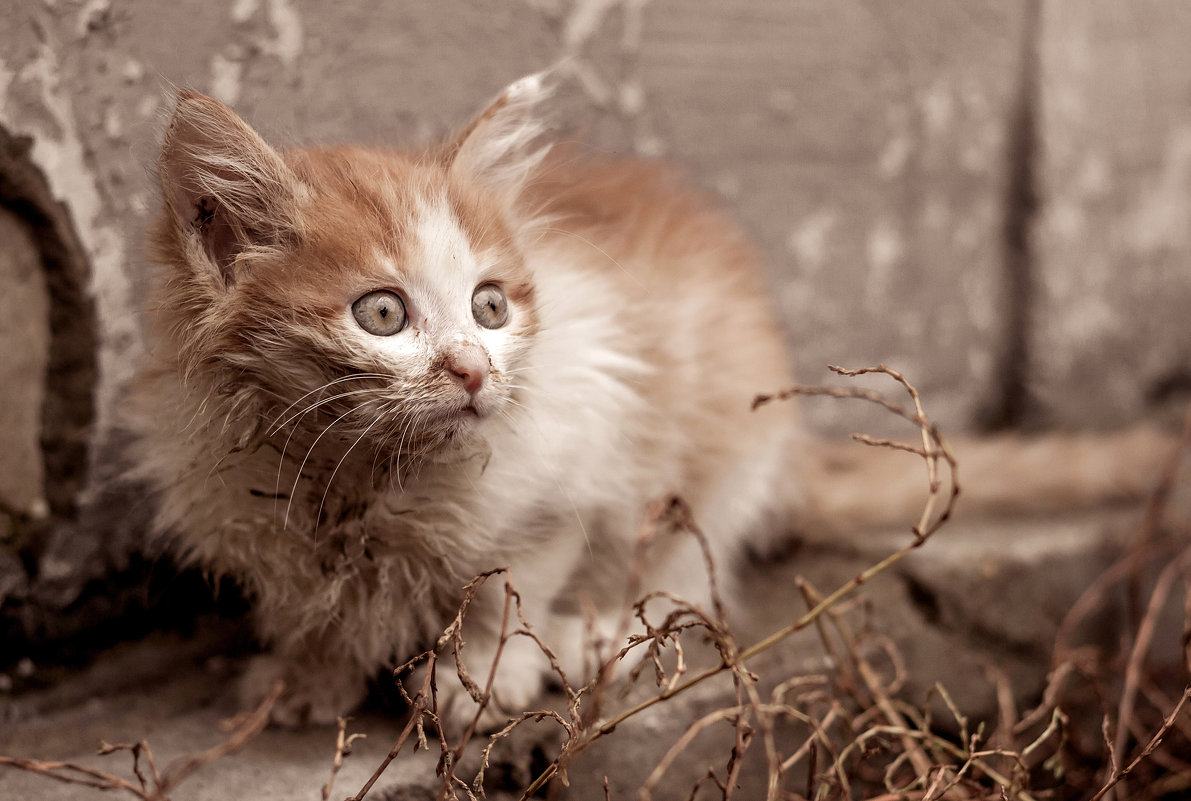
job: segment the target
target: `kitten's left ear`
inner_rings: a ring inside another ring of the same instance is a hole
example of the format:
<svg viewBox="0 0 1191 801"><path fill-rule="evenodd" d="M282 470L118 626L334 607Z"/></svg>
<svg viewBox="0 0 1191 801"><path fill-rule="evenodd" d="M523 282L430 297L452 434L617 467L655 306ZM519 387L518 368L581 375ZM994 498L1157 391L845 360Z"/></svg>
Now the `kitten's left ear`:
<svg viewBox="0 0 1191 801"><path fill-rule="evenodd" d="M510 85L450 143L445 156L450 174L458 178L475 182L501 194L514 195L524 186L549 149L549 145L540 141L545 126L535 113L536 106L551 94L551 88L547 83L548 73L542 72L525 77Z"/></svg>

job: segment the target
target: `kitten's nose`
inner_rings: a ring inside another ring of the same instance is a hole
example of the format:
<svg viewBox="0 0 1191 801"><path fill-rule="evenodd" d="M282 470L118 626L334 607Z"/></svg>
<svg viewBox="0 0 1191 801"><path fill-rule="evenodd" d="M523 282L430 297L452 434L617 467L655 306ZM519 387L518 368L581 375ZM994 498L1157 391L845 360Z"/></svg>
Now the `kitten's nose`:
<svg viewBox="0 0 1191 801"><path fill-rule="evenodd" d="M489 362L487 354L481 347L474 345L465 345L449 350L446 354L446 369L463 387L469 394L473 395L481 388L489 370Z"/></svg>

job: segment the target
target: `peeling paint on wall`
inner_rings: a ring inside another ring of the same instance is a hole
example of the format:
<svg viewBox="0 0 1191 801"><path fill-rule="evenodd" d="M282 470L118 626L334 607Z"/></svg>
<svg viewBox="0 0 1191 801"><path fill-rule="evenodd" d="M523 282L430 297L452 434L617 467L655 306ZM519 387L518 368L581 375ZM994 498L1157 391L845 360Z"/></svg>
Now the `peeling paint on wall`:
<svg viewBox="0 0 1191 801"><path fill-rule="evenodd" d="M237 24L242 24L246 22L254 16L260 5L260 0L234 0L230 12L232 21Z"/></svg>
<svg viewBox="0 0 1191 801"><path fill-rule="evenodd" d="M888 220L881 218L876 221L870 229L866 241L866 252L869 269L865 289L865 305L871 312L885 307L888 302L888 294L895 276L895 268L904 255L904 243L900 232L895 225Z"/></svg>
<svg viewBox="0 0 1191 801"><path fill-rule="evenodd" d="M1150 253L1166 249L1186 248L1191 246L1191 126L1185 126L1172 132L1164 148L1155 180L1144 188L1127 224L1127 237L1130 245L1139 253Z"/></svg>
<svg viewBox="0 0 1191 801"><path fill-rule="evenodd" d="M928 134L933 137L940 137L945 135L954 122L955 114L955 104L950 88L942 82L936 82L920 97L921 110Z"/></svg>
<svg viewBox="0 0 1191 801"><path fill-rule="evenodd" d="M9 86L16 74L8 69L6 64L2 58L0 58L0 114L2 114L4 109L7 104L7 95Z"/></svg>
<svg viewBox="0 0 1191 801"><path fill-rule="evenodd" d="M111 12L111 0L87 0L77 14L76 34L82 39Z"/></svg>
<svg viewBox="0 0 1191 801"><path fill-rule="evenodd" d="M901 132L890 137L878 157L878 175L886 181L897 177L903 173L911 155L913 146L913 142L908 132Z"/></svg>
<svg viewBox="0 0 1191 801"><path fill-rule="evenodd" d="M832 209L820 209L803 219L789 235L787 241L787 247L794 256L801 271L809 275L814 275L826 264L830 253L829 238L838 220L838 214Z"/></svg>
<svg viewBox="0 0 1191 801"><path fill-rule="evenodd" d="M290 0L267 0L268 18L275 32L274 38L265 43L265 52L277 56L286 67L292 67L301 53L303 40L303 28L301 19Z"/></svg>
<svg viewBox="0 0 1191 801"><path fill-rule="evenodd" d="M251 49L265 55L278 58L286 68L293 68L302 52L304 41L304 28L301 17L290 0L264 0L265 19L271 31L269 35L258 36L253 40ZM214 57L212 63L213 83L219 83L223 90L239 95L239 78L242 73L242 62L250 55L234 47ZM229 13L231 21L238 26L247 25L262 9L262 0L233 0Z"/></svg>
<svg viewBox="0 0 1191 801"><path fill-rule="evenodd" d="M653 158L665 155L666 143L653 132L646 112L649 104L638 63L644 36L644 13L648 0L575 0L568 13L562 16L561 52L558 63L560 69L574 77L591 102L598 107L614 110L633 125L633 147L638 154ZM619 49L621 57L614 65L600 65L586 55L586 51L603 29L610 12L617 7L621 9ZM539 3L530 3L548 13L559 14L559 9L552 5L548 8Z"/></svg>
<svg viewBox="0 0 1191 801"><path fill-rule="evenodd" d="M230 106L235 106L240 98L243 67L239 60L226 57L222 54L216 53L211 58L211 69L210 92L211 96Z"/></svg>
<svg viewBox="0 0 1191 801"><path fill-rule="evenodd" d="M113 420L113 402L118 388L132 377L140 345L135 321L129 313L132 297L123 237L106 215L95 172L90 167L69 94L59 81L60 65L51 41L39 44L35 58L21 68L15 79L4 80L0 100L0 123L14 133L30 135L33 139L31 158L45 176L55 196L67 204L90 261L92 282L90 289L97 305L101 343L99 365L102 378L96 394L96 420L99 431L106 431ZM11 119L8 94L18 84L26 106L36 107L37 114L19 119Z"/></svg>

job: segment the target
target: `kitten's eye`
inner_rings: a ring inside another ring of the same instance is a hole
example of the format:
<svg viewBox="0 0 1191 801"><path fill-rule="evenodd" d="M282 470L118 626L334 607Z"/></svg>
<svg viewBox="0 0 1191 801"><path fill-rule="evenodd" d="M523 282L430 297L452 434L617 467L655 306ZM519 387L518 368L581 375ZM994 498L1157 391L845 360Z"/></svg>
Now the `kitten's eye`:
<svg viewBox="0 0 1191 801"><path fill-rule="evenodd" d="M399 332L406 326L406 312L404 303L396 293L385 289L366 293L352 304L352 314L362 329L371 334L378 336L390 336Z"/></svg>
<svg viewBox="0 0 1191 801"><path fill-rule="evenodd" d="M502 289L497 285L489 283L480 286L475 290L472 300L472 313L477 323L485 328L494 329L502 327L508 320L508 308L507 299Z"/></svg>

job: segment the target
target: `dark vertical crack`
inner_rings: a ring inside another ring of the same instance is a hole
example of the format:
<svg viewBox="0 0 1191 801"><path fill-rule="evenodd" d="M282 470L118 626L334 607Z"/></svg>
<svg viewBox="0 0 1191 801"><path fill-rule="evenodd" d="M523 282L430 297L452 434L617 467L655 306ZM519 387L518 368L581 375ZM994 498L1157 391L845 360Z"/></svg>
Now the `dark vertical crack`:
<svg viewBox="0 0 1191 801"><path fill-rule="evenodd" d="M999 310L1002 323L998 352L995 358L988 401L978 415L977 422L980 428L990 431L1021 427L1037 423L1030 395L1029 378L1031 370L1030 340L1032 331L1035 282L1035 253L1033 248L1032 231L1040 206L1037 182L1037 161L1039 156L1040 48L1041 0L1025 0L1016 92L1008 120L1006 159L1007 178L1003 198L1002 248L1004 289Z"/></svg>

